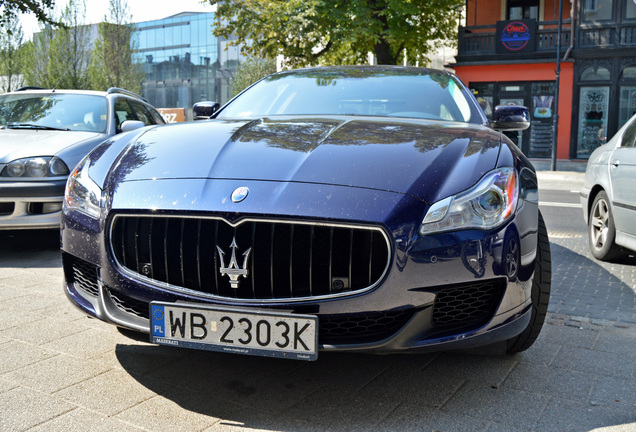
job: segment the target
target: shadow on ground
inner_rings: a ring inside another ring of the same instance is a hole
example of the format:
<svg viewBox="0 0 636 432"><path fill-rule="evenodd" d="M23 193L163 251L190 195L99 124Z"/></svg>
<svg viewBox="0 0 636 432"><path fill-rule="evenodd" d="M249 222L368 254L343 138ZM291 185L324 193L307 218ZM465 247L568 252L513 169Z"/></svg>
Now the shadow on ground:
<svg viewBox="0 0 636 432"><path fill-rule="evenodd" d="M0 230L0 267L5 267L26 268L36 266L42 268L50 268L61 267L60 250L60 231L51 229L49 230Z"/></svg>

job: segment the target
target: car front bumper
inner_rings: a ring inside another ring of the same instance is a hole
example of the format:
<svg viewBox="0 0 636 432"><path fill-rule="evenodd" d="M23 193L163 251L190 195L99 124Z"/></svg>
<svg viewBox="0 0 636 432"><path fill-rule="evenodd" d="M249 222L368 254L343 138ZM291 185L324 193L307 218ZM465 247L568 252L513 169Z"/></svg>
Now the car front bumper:
<svg viewBox="0 0 636 432"><path fill-rule="evenodd" d="M61 212L66 180L53 180L55 181L32 182L0 182L0 229L59 229L61 220Z"/></svg>

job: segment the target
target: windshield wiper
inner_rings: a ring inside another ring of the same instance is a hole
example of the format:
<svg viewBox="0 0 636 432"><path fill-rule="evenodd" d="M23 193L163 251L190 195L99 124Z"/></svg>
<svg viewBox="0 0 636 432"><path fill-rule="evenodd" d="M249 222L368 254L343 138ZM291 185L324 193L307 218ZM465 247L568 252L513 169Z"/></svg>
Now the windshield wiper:
<svg viewBox="0 0 636 432"><path fill-rule="evenodd" d="M11 129L30 129L47 130L66 131L70 131L70 129L66 128L59 128L41 125L31 124L26 123L22 123L20 124L8 124L3 126L4 128Z"/></svg>

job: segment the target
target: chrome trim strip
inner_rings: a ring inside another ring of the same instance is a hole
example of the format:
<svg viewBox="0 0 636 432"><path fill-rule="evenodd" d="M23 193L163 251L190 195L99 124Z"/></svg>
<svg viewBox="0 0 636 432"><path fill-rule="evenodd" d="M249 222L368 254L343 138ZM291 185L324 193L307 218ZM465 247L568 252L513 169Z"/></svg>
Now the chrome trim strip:
<svg viewBox="0 0 636 432"><path fill-rule="evenodd" d="M117 269L123 274L134 280L175 292L196 296L203 298L228 302L259 304L282 303L295 303L347 297L364 293L376 288L387 275L393 255L390 238L383 228L376 226L349 224L285 220L249 218L242 219L234 224L223 218L214 216L174 215L151 215L128 213L121 213L116 215L111 219L109 229L108 250ZM113 249L112 239L115 222L120 217L136 217L186 219L206 219L226 222L230 227L235 228L243 223L254 222L264 223L291 224L352 229L363 229L380 232L384 238L387 249L387 262L381 275L374 284L368 287L351 292L310 297L261 299L239 299L214 295L201 292L155 280L132 271L120 264Z"/></svg>

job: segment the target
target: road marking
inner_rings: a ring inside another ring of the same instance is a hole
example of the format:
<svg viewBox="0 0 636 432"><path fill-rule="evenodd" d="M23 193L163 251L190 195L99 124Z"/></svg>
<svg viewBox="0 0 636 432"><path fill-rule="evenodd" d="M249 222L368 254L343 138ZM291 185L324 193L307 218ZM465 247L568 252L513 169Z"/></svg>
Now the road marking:
<svg viewBox="0 0 636 432"><path fill-rule="evenodd" d="M579 203L566 203L550 202L540 201L539 204L541 206L556 207L577 208L581 208L581 204Z"/></svg>

